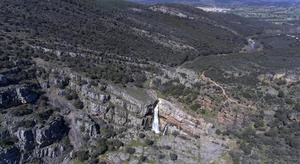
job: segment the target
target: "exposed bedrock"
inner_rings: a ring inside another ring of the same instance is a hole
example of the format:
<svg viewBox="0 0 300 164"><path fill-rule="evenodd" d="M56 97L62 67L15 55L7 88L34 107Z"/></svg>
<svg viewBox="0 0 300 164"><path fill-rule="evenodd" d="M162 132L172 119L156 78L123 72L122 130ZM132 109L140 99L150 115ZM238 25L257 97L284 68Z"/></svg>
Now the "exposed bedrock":
<svg viewBox="0 0 300 164"><path fill-rule="evenodd" d="M172 104L172 103L166 100L159 98L158 101L157 107L159 111L160 124L160 128L161 127L166 127L167 124L170 125L174 126L180 130L181 130L186 133L193 136L198 136L209 133L209 132L213 127L214 126L210 123L205 122L205 120L201 118L197 118L190 115L182 110L183 108L176 104ZM163 129L162 128L159 130L163 131Z"/></svg>
<svg viewBox="0 0 300 164"><path fill-rule="evenodd" d="M20 159L20 153L17 147L10 147L6 148L0 148L0 154L1 164L2 162L5 163L17 163Z"/></svg>
<svg viewBox="0 0 300 164"><path fill-rule="evenodd" d="M19 105L22 104L31 103L35 101L38 97L38 95L34 92L32 87L22 86L12 86L14 87L2 88L1 87L0 94L0 109L6 108Z"/></svg>

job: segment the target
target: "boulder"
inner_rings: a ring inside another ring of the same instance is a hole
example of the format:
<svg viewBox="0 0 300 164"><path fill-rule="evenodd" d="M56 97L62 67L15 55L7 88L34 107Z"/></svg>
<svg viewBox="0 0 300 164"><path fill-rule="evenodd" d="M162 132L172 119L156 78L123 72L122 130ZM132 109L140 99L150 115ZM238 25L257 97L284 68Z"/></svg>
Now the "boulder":
<svg viewBox="0 0 300 164"><path fill-rule="evenodd" d="M20 100L19 102L18 97L14 89L8 89L0 91L0 109L6 108L18 105L20 104Z"/></svg>
<svg viewBox="0 0 300 164"><path fill-rule="evenodd" d="M68 116L70 123L69 128L70 126L69 136L70 142L73 146L75 151L76 150L79 150L80 147L86 144L87 140L91 138L98 138L100 135L100 127L104 125L105 123L104 121L98 120L97 119L97 123L88 115L86 113L76 112L72 111Z"/></svg>
<svg viewBox="0 0 300 164"><path fill-rule="evenodd" d="M89 118L79 119L80 118L76 119L75 124L76 129L80 130L80 132L81 132L83 136L96 137L98 136L100 132L100 128L98 124L93 120Z"/></svg>
<svg viewBox="0 0 300 164"><path fill-rule="evenodd" d="M35 157L42 158L46 157L53 158L57 157L63 154L65 150L64 146L57 144L59 145L54 144L52 145L50 145L39 149L35 149L33 152L33 154Z"/></svg>
<svg viewBox="0 0 300 164"><path fill-rule="evenodd" d="M8 80L4 75L0 74L0 87L3 87L9 85L9 81Z"/></svg>
<svg viewBox="0 0 300 164"><path fill-rule="evenodd" d="M37 100L38 96L37 94L27 87L22 87L20 88L16 88L16 91L18 98L21 102L21 103L25 104L26 103L31 103Z"/></svg>
<svg viewBox="0 0 300 164"><path fill-rule="evenodd" d="M0 140L4 140L10 137L9 131L5 129L0 129Z"/></svg>
<svg viewBox="0 0 300 164"><path fill-rule="evenodd" d="M52 117L45 126L36 130L36 136L35 136L37 144L41 147L47 146L59 140L60 140L67 134L68 130L68 126L66 125L64 120L62 116L54 116L56 117Z"/></svg>
<svg viewBox="0 0 300 164"><path fill-rule="evenodd" d="M292 112L294 113L289 113L288 116L289 120L297 122L300 122L300 112Z"/></svg>
<svg viewBox="0 0 300 164"><path fill-rule="evenodd" d="M30 150L34 148L34 135L31 129L26 129L20 128L16 133L17 139L18 137L19 142L18 144L21 149L24 150Z"/></svg>
<svg viewBox="0 0 300 164"><path fill-rule="evenodd" d="M99 104L94 102L90 102L87 107L88 107L89 111L90 109L91 114L96 115L101 115L105 114L109 107L109 106L108 102L107 104Z"/></svg>
<svg viewBox="0 0 300 164"><path fill-rule="evenodd" d="M14 146L15 147L3 148L0 147L0 161L1 159L0 163L7 164L5 163L9 164L18 163L18 162L20 159L21 154L18 148Z"/></svg>
<svg viewBox="0 0 300 164"><path fill-rule="evenodd" d="M145 116L147 117L143 118L142 123L142 128L146 130L147 130L151 129L152 125L153 117L151 116Z"/></svg>
<svg viewBox="0 0 300 164"><path fill-rule="evenodd" d="M15 88L9 88L0 91L0 109L2 108L6 108L19 105L21 104L32 103L37 100L38 96L37 93L33 92L29 87L19 87Z"/></svg>

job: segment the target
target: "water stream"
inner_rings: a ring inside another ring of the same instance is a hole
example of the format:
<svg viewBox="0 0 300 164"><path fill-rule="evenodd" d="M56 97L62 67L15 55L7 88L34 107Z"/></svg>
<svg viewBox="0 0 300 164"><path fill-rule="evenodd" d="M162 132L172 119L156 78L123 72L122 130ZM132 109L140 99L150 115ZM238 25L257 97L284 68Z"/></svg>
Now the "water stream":
<svg viewBox="0 0 300 164"><path fill-rule="evenodd" d="M166 135L168 130L168 124L165 125L167 126L165 126L163 131L163 135Z"/></svg>
<svg viewBox="0 0 300 164"><path fill-rule="evenodd" d="M154 109L154 116L152 126L152 131L153 131L157 134L161 133L160 132L159 127L159 108L157 104L156 107Z"/></svg>

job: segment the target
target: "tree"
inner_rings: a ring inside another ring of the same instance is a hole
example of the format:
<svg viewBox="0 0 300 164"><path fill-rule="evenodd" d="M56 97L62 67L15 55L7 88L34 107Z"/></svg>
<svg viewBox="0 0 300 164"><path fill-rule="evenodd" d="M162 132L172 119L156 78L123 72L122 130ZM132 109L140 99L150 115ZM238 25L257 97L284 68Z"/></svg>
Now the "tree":
<svg viewBox="0 0 300 164"><path fill-rule="evenodd" d="M171 153L170 154L170 158L172 161L176 161L178 158L177 154Z"/></svg>
<svg viewBox="0 0 300 164"><path fill-rule="evenodd" d="M77 100L75 100L73 105L78 109L83 109L84 107L83 101L82 103L78 98Z"/></svg>
<svg viewBox="0 0 300 164"><path fill-rule="evenodd" d="M297 103L294 108L294 110L298 111L299 113L300 111L300 103Z"/></svg>
<svg viewBox="0 0 300 164"><path fill-rule="evenodd" d="M134 154L136 150L134 149L136 148L128 147L126 148L126 152L130 154Z"/></svg>

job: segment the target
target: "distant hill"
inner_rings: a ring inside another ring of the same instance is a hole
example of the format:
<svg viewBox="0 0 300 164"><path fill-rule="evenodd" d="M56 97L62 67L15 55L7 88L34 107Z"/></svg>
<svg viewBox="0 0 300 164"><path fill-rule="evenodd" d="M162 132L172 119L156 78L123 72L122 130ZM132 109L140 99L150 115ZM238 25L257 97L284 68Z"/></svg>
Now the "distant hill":
<svg viewBox="0 0 300 164"><path fill-rule="evenodd" d="M75 0L70 2L66 0L61 2L56 0L56 4L45 1L40 2L30 1L26 3L21 3L18 1L4 1L3 5L9 5L2 12L2 18L8 16L7 13L11 12L15 22L17 17L28 10L29 19L23 20L22 28L28 28L34 30L39 27L36 42L43 38L49 44L50 39L55 37L61 40L67 41L71 44L87 48L105 52L112 52L126 56L134 56L142 58L147 58L159 62L172 65L179 64L188 58L188 60L200 55L224 53L235 51L240 48L245 36L253 35L262 29L255 21L247 20L233 15L211 14L202 11L188 6L173 5L167 8L170 12L181 13L191 18L183 18L160 12L156 12L144 7L118 0L109 0L95 1L98 3L77 3ZM22 8L16 11L14 6L18 6L22 4ZM169 45L163 42L170 41ZM55 11L58 7L61 11ZM68 10L72 7L72 12ZM112 7L114 12L110 12ZM84 14L80 11L84 9ZM68 15L63 13L73 13ZM45 11L44 8L50 8ZM176 44L182 44L180 47ZM156 54L165 54L159 56ZM144 51L150 49L152 51ZM63 6L62 10L60 6ZM60 31L55 29L61 29Z"/></svg>
<svg viewBox="0 0 300 164"><path fill-rule="evenodd" d="M296 3L300 3L300 0L128 0L130 1L153 4L154 3L173 3L192 4L213 5L254 5L290 5Z"/></svg>

